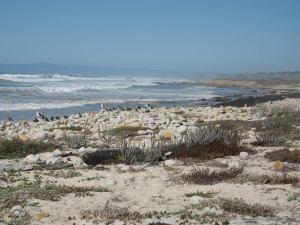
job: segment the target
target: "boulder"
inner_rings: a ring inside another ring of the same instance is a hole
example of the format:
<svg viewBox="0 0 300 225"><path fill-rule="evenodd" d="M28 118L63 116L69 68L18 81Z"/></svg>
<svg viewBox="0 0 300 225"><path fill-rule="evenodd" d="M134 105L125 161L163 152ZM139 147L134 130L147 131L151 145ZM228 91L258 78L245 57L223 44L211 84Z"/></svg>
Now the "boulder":
<svg viewBox="0 0 300 225"><path fill-rule="evenodd" d="M138 133L140 135L148 135L148 132L144 130L139 130Z"/></svg>
<svg viewBox="0 0 300 225"><path fill-rule="evenodd" d="M46 162L46 164L57 164L61 163L63 158L61 157L51 157L53 158L49 158Z"/></svg>
<svg viewBox="0 0 300 225"><path fill-rule="evenodd" d="M164 164L167 166L172 166L176 165L176 161L175 161L171 159L172 160L165 160Z"/></svg>
<svg viewBox="0 0 300 225"><path fill-rule="evenodd" d="M47 137L47 133L43 131L38 131L34 133L33 133L30 138L32 140L41 140L46 138Z"/></svg>
<svg viewBox="0 0 300 225"><path fill-rule="evenodd" d="M64 132L60 130L60 131L55 134L55 140L60 140L64 139L66 135L65 134Z"/></svg>
<svg viewBox="0 0 300 225"><path fill-rule="evenodd" d="M25 163L35 163L39 161L40 161L40 155L39 154L35 155L31 154L27 156L23 159L24 164Z"/></svg>
<svg viewBox="0 0 300 225"><path fill-rule="evenodd" d="M185 135L187 132L188 128L185 126L179 126L176 131L180 134L183 135Z"/></svg>

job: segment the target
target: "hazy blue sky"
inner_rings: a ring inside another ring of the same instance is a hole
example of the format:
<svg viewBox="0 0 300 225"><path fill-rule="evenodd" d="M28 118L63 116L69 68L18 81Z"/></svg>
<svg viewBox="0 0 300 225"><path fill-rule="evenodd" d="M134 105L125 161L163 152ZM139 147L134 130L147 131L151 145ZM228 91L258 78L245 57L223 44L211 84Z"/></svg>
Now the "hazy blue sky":
<svg viewBox="0 0 300 225"><path fill-rule="evenodd" d="M0 63L24 63L45 62L61 64L146 68L203 72L215 72L219 73L294 70L300 70L300 0L148 0L52 0L0 0Z"/></svg>

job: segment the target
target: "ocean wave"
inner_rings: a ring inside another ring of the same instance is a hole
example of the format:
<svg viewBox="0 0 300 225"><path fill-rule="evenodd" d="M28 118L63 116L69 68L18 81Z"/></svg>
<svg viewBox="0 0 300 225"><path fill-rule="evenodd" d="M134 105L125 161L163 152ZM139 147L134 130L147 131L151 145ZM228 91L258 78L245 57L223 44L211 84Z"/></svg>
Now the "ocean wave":
<svg viewBox="0 0 300 225"><path fill-rule="evenodd" d="M84 86L64 86L60 87L48 86L35 86L36 89L39 89L45 92L50 93L67 93L79 91L90 90L113 90L130 88L132 86L126 85L119 85L111 86L113 85L107 86L109 85L101 86L96 86L86 85Z"/></svg>
<svg viewBox="0 0 300 225"><path fill-rule="evenodd" d="M95 104L99 104L99 111L100 109L100 104L103 103L109 106L109 104L119 104L130 103L143 104L147 103L154 104L160 102L178 102L194 100L203 99L201 98L207 99L219 96L217 95L198 95L191 98L146 98L140 99L142 98L118 99L110 99L88 100L78 100L62 101L40 102L13 103L6 103L4 102L0 104L0 111L14 111L29 110L52 109L56 109L74 107L89 105Z"/></svg>
<svg viewBox="0 0 300 225"><path fill-rule="evenodd" d="M31 83L56 82L75 81L87 81L95 82L93 81L106 82L116 82L120 81L132 83L140 83L145 85L149 85L160 82L161 83L166 83L171 82L174 80L158 77L139 77L117 76L90 76L76 75L70 76L72 75L53 74L47 75L49 74L0 74L0 78L3 80L14 81L12 82ZM177 82L181 81L183 80L177 80L179 81Z"/></svg>
<svg viewBox="0 0 300 225"><path fill-rule="evenodd" d="M0 111L11 111L30 110L49 109L55 109L81 106L93 104L99 104L99 111L100 109L100 104L103 103L107 103L108 101L109 100L82 100L78 101L73 101L61 102L61 101L45 103L14 103L8 104L4 103L0 105ZM112 99L108 102L119 103L124 103L125 101L120 99L116 99L112 100Z"/></svg>

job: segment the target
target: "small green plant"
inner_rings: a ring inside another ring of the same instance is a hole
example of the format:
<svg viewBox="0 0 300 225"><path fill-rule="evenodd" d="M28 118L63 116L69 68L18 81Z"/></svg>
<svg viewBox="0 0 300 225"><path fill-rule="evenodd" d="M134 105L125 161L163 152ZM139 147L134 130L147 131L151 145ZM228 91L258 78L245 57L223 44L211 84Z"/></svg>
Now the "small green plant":
<svg viewBox="0 0 300 225"><path fill-rule="evenodd" d="M107 130L103 131L103 135L113 136L117 136L123 139L124 138L126 138L136 136L138 135L138 131L141 130L146 130L149 128L141 127L118 127L120 128L116 128L109 130Z"/></svg>
<svg viewBox="0 0 300 225"><path fill-rule="evenodd" d="M174 172L175 173L179 172L179 169L175 167L164 165L163 167L165 171L170 172Z"/></svg>
<svg viewBox="0 0 300 225"><path fill-rule="evenodd" d="M177 111L175 112L174 113L174 114L178 115L182 115L186 112L182 111Z"/></svg>
<svg viewBox="0 0 300 225"><path fill-rule="evenodd" d="M185 194L186 197L190 197L197 196L205 198L211 198L215 197L218 193L218 192L211 191L205 192L207 193L196 191L198 192Z"/></svg>
<svg viewBox="0 0 300 225"><path fill-rule="evenodd" d="M68 135L70 136L66 136L65 139L69 148L75 149L79 149L81 147L85 146L86 142L85 140L85 136L83 135Z"/></svg>
<svg viewBox="0 0 300 225"><path fill-rule="evenodd" d="M21 158L25 157L30 154L37 154L43 152L51 151L55 150L56 146L54 144L50 143L39 142L31 141L23 141L19 139L14 139L12 140L4 140L0 141L0 159L14 159Z"/></svg>
<svg viewBox="0 0 300 225"><path fill-rule="evenodd" d="M124 197L114 197L110 199L112 200L110 201L119 203L123 202L128 201L128 199Z"/></svg>
<svg viewBox="0 0 300 225"><path fill-rule="evenodd" d="M95 224L99 224L105 221L106 224L111 224L115 222L117 220L121 221L127 224L127 223L131 223L135 222L136 223L140 223L144 218L143 214L141 214L138 212L132 212L128 210L128 208L113 207L109 206L109 201L107 201L104 207L104 208L97 210L94 211L88 210L81 212L81 219L82 219L93 222Z"/></svg>
<svg viewBox="0 0 300 225"><path fill-rule="evenodd" d="M293 201L298 199L299 197L300 199L300 192L296 192L294 193L290 196L289 196L287 200L289 201Z"/></svg>
<svg viewBox="0 0 300 225"><path fill-rule="evenodd" d="M58 178L71 178L81 176L81 173L77 171L69 169L65 171L63 171L63 170L55 172L51 171L49 173L45 173L45 175L52 176Z"/></svg>

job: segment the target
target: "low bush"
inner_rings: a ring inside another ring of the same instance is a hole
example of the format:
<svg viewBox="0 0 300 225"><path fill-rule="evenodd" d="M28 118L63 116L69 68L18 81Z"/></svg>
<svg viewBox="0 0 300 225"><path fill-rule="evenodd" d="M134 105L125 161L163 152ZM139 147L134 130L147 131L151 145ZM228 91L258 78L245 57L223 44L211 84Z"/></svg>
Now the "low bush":
<svg viewBox="0 0 300 225"><path fill-rule="evenodd" d="M10 159L21 158L25 157L30 154L37 154L42 152L53 151L57 146L51 143L38 142L32 141L23 141L19 139L14 139L12 140L6 140L0 141L0 159Z"/></svg>
<svg viewBox="0 0 300 225"><path fill-rule="evenodd" d="M207 184L211 185L215 183L231 180L243 172L243 168L239 168L234 168L226 170L219 171L207 169L202 169L194 168L190 173L181 175L178 181L182 183L197 184Z"/></svg>
<svg viewBox="0 0 300 225"><path fill-rule="evenodd" d="M102 131L104 135L117 136L123 138L121 139L126 138L136 136L138 135L138 131L141 130L146 130L149 128L141 127L118 127L120 128L116 128L109 130Z"/></svg>
<svg viewBox="0 0 300 225"><path fill-rule="evenodd" d="M293 176L285 174L279 175L269 175L265 174L261 175L257 174L243 174L236 176L233 180L234 183L238 183L242 184L250 182L256 185L261 184L295 184L299 182L299 178L297 176Z"/></svg>
<svg viewBox="0 0 300 225"><path fill-rule="evenodd" d="M162 151L158 149L154 149L146 150L135 147L122 146L121 152L122 158L125 164L129 165L143 163L148 162L152 163L156 163L162 159Z"/></svg>
<svg viewBox="0 0 300 225"><path fill-rule="evenodd" d="M81 214L81 219L88 220L86 221L91 221L95 224L99 224L105 221L105 224L111 224L115 222L117 220L124 222L126 224L132 222L140 223L144 218L143 214L141 214L138 212L130 212L127 208L113 207L109 206L109 202L108 200L103 209L93 211L89 210L83 211Z"/></svg>
<svg viewBox="0 0 300 225"><path fill-rule="evenodd" d="M288 149L281 149L283 150L278 150L270 152L265 154L264 157L272 161L276 161L278 160L283 162L296 163L300 163L300 151L298 150L294 150L292 151Z"/></svg>
<svg viewBox="0 0 300 225"><path fill-rule="evenodd" d="M78 149L86 145L86 143L85 136L83 135L78 135L72 134L74 135L69 135L65 137L66 142L68 147L74 149Z"/></svg>
<svg viewBox="0 0 300 225"><path fill-rule="evenodd" d="M205 192L207 193L197 191L197 192L185 194L186 197L190 197L197 196L205 198L212 198L218 194L218 192L211 191Z"/></svg>
<svg viewBox="0 0 300 225"><path fill-rule="evenodd" d="M204 144L199 144L197 143L193 145L189 145L186 143L181 143L177 145L171 147L167 147L167 149L163 150L166 152L171 151L172 153L171 157L174 158L184 159L187 158L192 158L195 160L207 160L225 157L226 156L231 156L238 155L241 153L239 152L244 152L253 153L253 151L245 147L239 146L234 146L228 145L224 144L226 143L213 141L213 142L208 143Z"/></svg>

